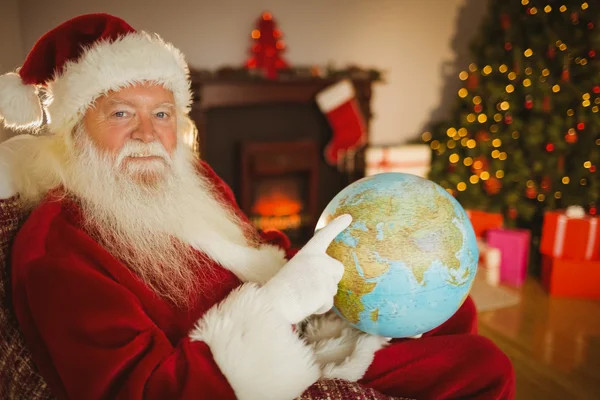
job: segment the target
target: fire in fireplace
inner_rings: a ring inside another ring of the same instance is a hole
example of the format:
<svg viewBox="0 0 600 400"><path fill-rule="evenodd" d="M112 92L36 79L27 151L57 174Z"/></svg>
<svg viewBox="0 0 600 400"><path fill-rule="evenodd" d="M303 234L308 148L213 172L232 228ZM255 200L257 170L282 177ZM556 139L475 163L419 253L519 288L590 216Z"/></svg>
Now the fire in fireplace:
<svg viewBox="0 0 600 400"><path fill-rule="evenodd" d="M308 218L305 202L301 197L300 189L301 183L291 177L286 178L266 179L256 184L255 197L254 202L251 208L251 220L256 227L263 230L272 229L284 230L301 228Z"/></svg>

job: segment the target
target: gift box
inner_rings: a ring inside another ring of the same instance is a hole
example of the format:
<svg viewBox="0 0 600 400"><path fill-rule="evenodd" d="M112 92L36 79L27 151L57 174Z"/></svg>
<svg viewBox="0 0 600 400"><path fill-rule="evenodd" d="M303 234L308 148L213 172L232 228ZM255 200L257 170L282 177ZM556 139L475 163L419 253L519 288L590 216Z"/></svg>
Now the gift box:
<svg viewBox="0 0 600 400"><path fill-rule="evenodd" d="M502 228L504 224L504 218L502 214L498 213L493 213L477 210L466 210L466 213L473 227L475 234L477 238L484 238L488 230L498 228Z"/></svg>
<svg viewBox="0 0 600 400"><path fill-rule="evenodd" d="M598 217L587 215L580 208L570 208L566 210L549 211L545 213L542 231L540 249L540 253L557 258L568 260L599 260L600 236L598 233Z"/></svg>
<svg viewBox="0 0 600 400"><path fill-rule="evenodd" d="M487 231L486 238L488 246L499 249L501 257L500 266L500 282L518 287L522 286L527 276L529 258L531 235L530 231L525 229L509 229L495 228Z"/></svg>
<svg viewBox="0 0 600 400"><path fill-rule="evenodd" d="M558 297L571 297L591 299L600 299L600 261L573 260L561 259L546 255L542 255L542 261L541 280L544 287L550 295Z"/></svg>
<svg viewBox="0 0 600 400"><path fill-rule="evenodd" d="M410 144L408 145L382 146L371 146L366 149L365 156L365 175L370 176L380 173L391 172L399 172L411 174L426 178L430 170L431 160L431 150L428 145L420 144Z"/></svg>

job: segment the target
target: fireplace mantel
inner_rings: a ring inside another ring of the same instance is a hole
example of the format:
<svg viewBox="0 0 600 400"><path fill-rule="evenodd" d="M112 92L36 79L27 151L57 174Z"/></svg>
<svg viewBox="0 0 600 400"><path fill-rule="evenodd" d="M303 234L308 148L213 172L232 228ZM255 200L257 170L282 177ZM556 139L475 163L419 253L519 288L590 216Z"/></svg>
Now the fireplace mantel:
<svg viewBox="0 0 600 400"><path fill-rule="evenodd" d="M210 109L232 107L240 107L270 104L281 104L310 103L315 101L315 97L318 92L337 81L337 79L325 78L292 78L284 80L275 80L259 79L253 80L229 78L203 78L192 73L192 88L194 95L194 101L191 114L198 128L198 147L201 155L206 150L205 143L209 139L206 135L206 114ZM371 107L371 89L373 81L369 79L351 79L356 91L359 104L368 124L372 116Z"/></svg>

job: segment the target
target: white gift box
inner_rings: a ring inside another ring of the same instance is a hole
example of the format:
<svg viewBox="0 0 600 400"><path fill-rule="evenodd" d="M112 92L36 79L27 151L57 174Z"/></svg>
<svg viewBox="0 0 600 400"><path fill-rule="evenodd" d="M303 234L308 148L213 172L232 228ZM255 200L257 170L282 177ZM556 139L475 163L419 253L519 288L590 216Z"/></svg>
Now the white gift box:
<svg viewBox="0 0 600 400"><path fill-rule="evenodd" d="M370 146L366 149L365 158L366 167L365 174L368 176L386 172L399 172L411 174L426 178L430 170L431 158L431 150L429 146L424 144L409 144L407 145L381 146Z"/></svg>

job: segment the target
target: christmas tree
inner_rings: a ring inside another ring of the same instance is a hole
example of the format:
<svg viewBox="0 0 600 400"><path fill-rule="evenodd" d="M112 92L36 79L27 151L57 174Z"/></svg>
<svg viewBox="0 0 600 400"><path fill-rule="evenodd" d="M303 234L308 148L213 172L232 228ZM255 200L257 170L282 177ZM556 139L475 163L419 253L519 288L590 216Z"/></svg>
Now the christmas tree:
<svg viewBox="0 0 600 400"><path fill-rule="evenodd" d="M481 31L471 46L472 62L458 77L465 83L458 93L457 104L448 120L437 123L430 132L425 132L421 138L431 146L433 154L430 178L446 188L466 208L505 213L508 226L522 225L537 230L545 210L577 205L583 206L590 214L596 214L600 190L599 166L600 160L600 36L597 25L600 21L600 3L595 1L490 0L488 17L482 23Z"/></svg>
<svg viewBox="0 0 600 400"><path fill-rule="evenodd" d="M282 38L282 31L278 29L271 13L267 12L263 12L257 23L256 29L251 32L251 37L253 41L250 52L252 56L246 61L245 68L256 69L263 72L266 78L273 79L277 78L277 69L288 68L288 63L283 59L281 55L285 49L285 44Z"/></svg>

